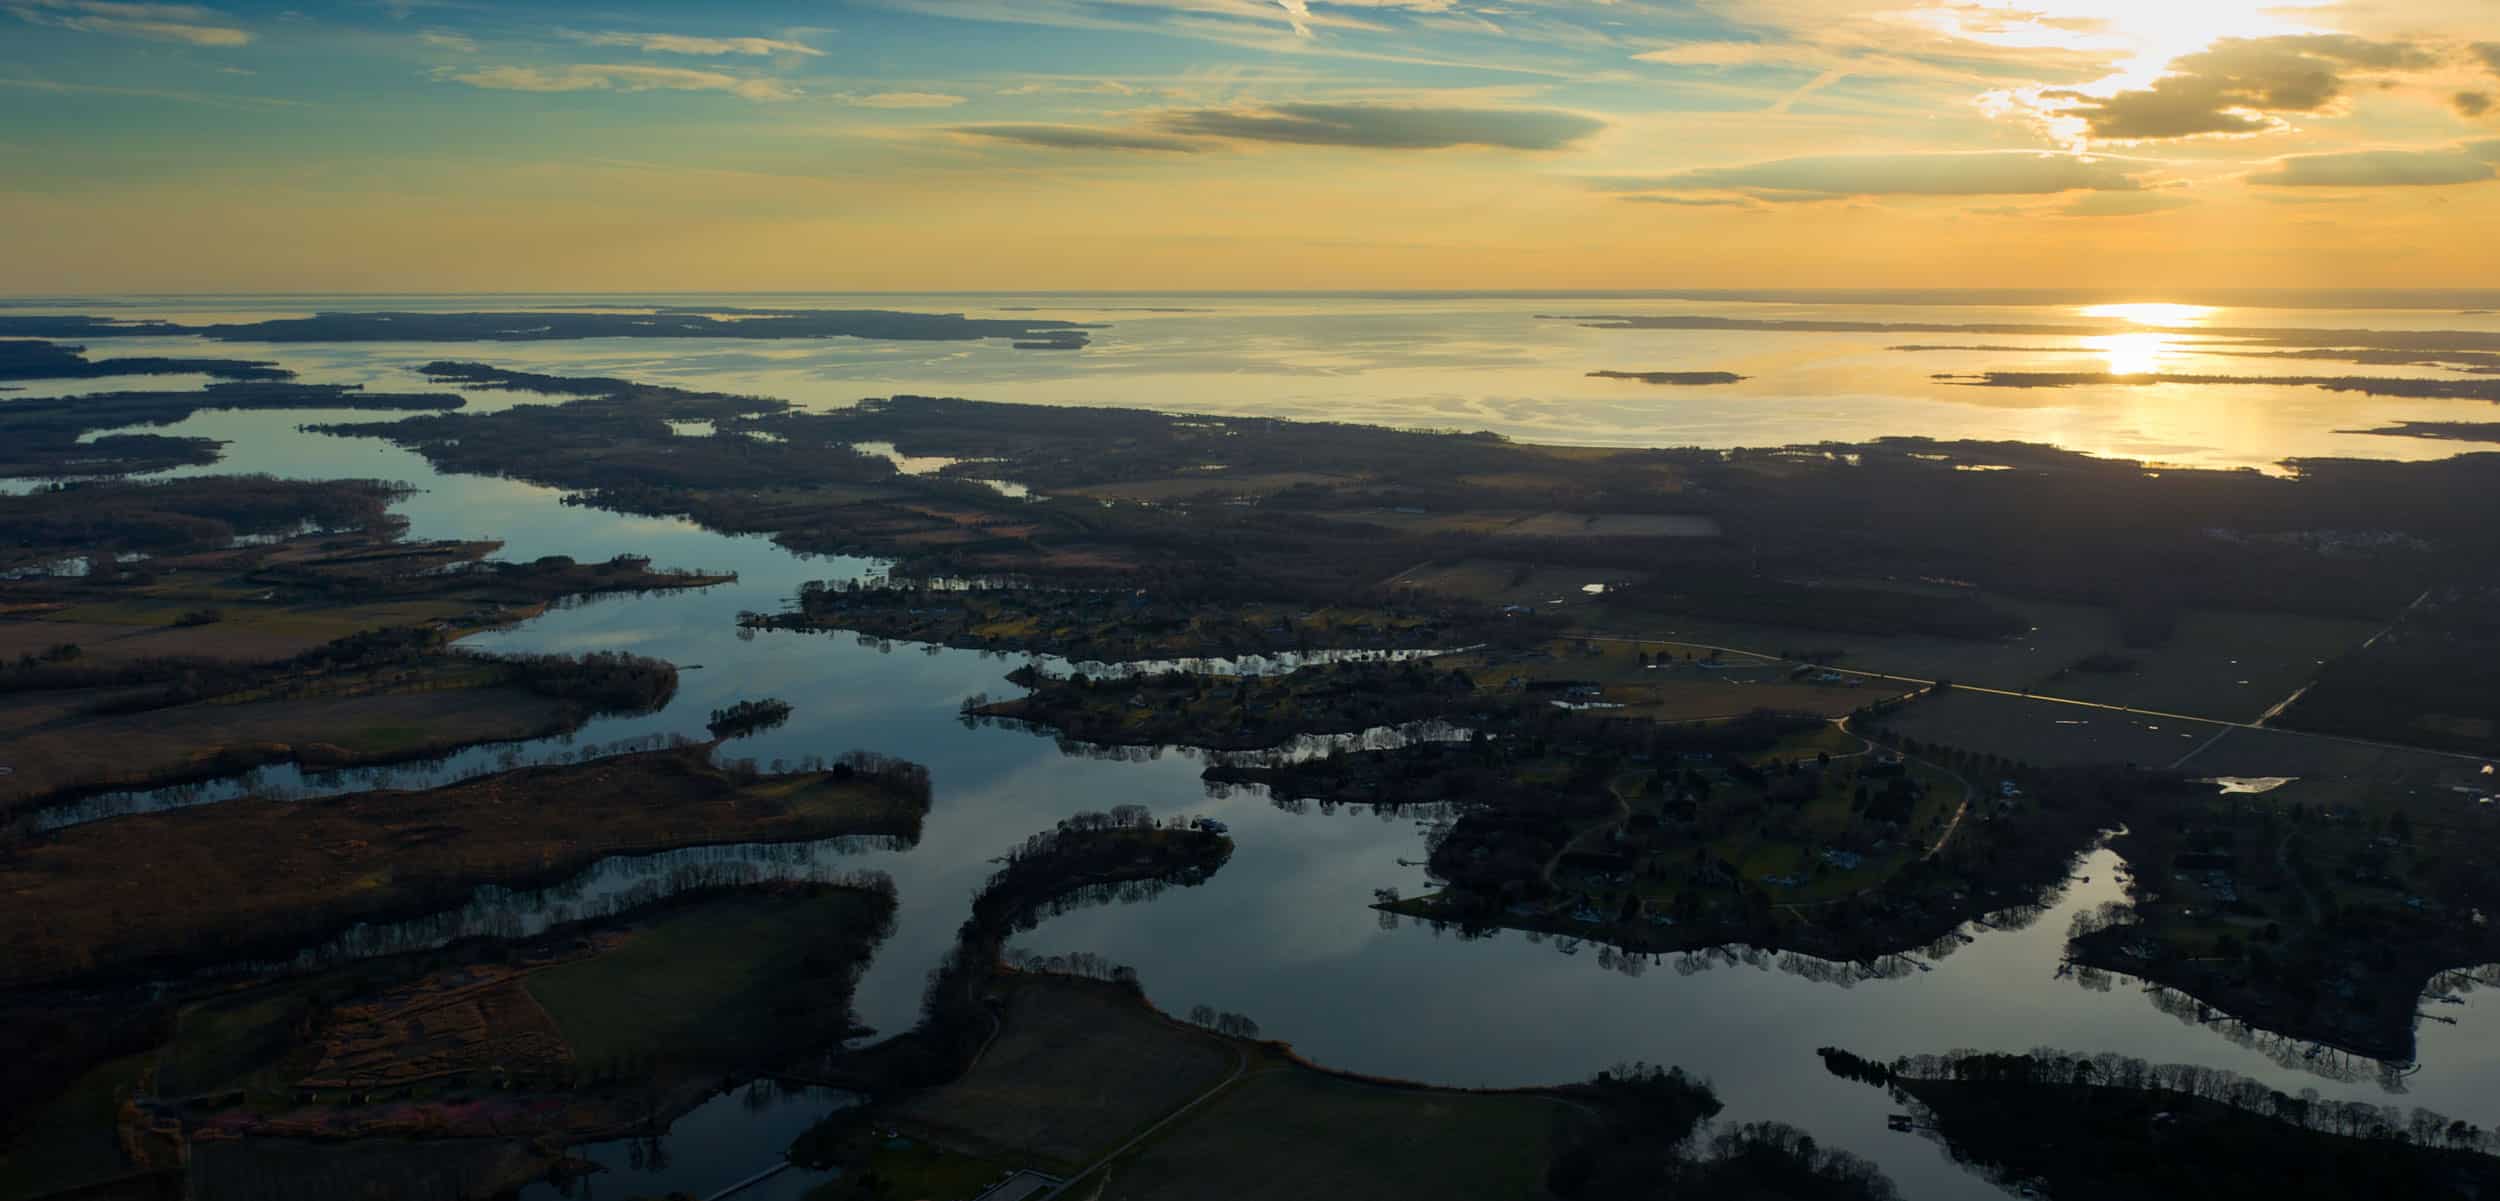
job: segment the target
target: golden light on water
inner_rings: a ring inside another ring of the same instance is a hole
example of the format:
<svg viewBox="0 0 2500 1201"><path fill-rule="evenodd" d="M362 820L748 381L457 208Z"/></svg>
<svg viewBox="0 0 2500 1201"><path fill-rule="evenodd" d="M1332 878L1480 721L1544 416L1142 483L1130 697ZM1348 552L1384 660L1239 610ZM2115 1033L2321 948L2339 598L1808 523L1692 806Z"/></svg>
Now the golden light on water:
<svg viewBox="0 0 2500 1201"><path fill-rule="evenodd" d="M2082 340L2084 345L2105 358L2107 372L2120 375L2154 374L2163 366L2165 357L2177 349L2169 335L2148 332L2087 337Z"/></svg>
<svg viewBox="0 0 2500 1201"><path fill-rule="evenodd" d="M2079 311L2086 317L2123 320L2136 325L2166 328L2196 325L2211 317L2217 310L2209 306L2149 302L2145 303L2119 303L2088 306Z"/></svg>

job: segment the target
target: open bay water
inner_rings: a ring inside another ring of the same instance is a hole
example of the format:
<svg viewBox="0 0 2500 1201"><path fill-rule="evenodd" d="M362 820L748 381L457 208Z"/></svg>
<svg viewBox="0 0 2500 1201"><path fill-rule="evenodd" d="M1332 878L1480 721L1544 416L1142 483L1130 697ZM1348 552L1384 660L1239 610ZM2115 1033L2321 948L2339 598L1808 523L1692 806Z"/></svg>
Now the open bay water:
<svg viewBox="0 0 2500 1201"><path fill-rule="evenodd" d="M2469 378L2441 368L2245 358L2198 330L2218 328L2453 330L2500 336L2500 295L2475 306L2368 308L2059 304L1946 294L1879 304L1858 300L1674 298L1656 296L771 294L767 295L219 297L119 298L113 307L17 309L201 322L243 321L338 310L485 311L604 308L872 308L1100 323L1083 351L1014 350L1006 340L923 342L862 340L602 339L538 342L214 343L195 338L89 339L93 355L177 354L279 359L309 382L361 383L378 390L423 387L410 368L435 359L469 359L548 373L614 375L693 388L767 394L822 409L895 394L1357 422L1408 428L1488 430L1528 442L1625 446L1756 446L1902 435L2043 442L2098 455L2182 465L2273 468L2293 457L2446 458L2458 443L2350 433L2399 421L2492 421L2500 408L2486 401L2387 398L2287 385L2089 385L2049 389L1982 388L1933 377L1993 371ZM2106 326L2089 335L1601 329L1549 317L1599 314L1901 324ZM1588 377L1597 371L1729 371L1748 378L1722 386L1674 387ZM155 385L128 379L31 383L26 396ZM468 391L474 404L508 406L514 394ZM1985 346L1991 349L1903 351L1903 345Z"/></svg>
<svg viewBox="0 0 2500 1201"><path fill-rule="evenodd" d="M1881 1092L1825 1074L1814 1049L1829 1044L1872 1056L2045 1046L2228 1068L2287 1091L2428 1107L2481 1123L2500 1106L2500 1006L2477 992L2423 1027L2419 1066L2392 1095L2368 1065L2337 1075L2338 1059L2235 1041L2227 1025L2174 1017L2124 978L2095 990L2057 971L2069 916L2120 895L2115 856L2094 851L2050 911L2022 929L1975 928L1958 952L1886 979L1778 956L1673 957L1632 970L1598 947L1507 932L1476 941L1382 918L1369 908L1374 888L1422 886L1423 820L1411 814L1278 809L1253 788L1210 798L1192 754L1065 755L1047 735L959 721L957 703L972 692L1002 693L1018 658L829 634L740 630L738 613L780 609L804 581L874 575L873 561L795 556L765 540L562 504L558 492L504 479L446 476L380 441L304 434L305 423L386 414L206 413L162 431L229 439L224 471L402 480L419 489L398 506L417 538L503 538L503 557L649 555L664 566L738 571L732 586L581 603L465 644L486 651L634 650L683 665L679 694L661 713L596 721L574 745L700 732L711 708L776 695L796 705L792 721L726 751L764 761L865 748L928 764L936 795L921 843L905 851L846 845L758 849L745 857L756 874L889 873L900 891L896 926L858 990L861 1019L889 1033L912 1023L921 989L1000 852L1074 811L1140 803L1162 816L1202 814L1228 822L1239 849L1206 885L1052 918L1015 945L1042 954L1090 951L1137 968L1151 998L1173 1012L1201 1003L1247 1015L1315 1060L1359 1071L1465 1086L1568 1082L1629 1059L1680 1065L1716 1082L1731 1121L1781 1119L1879 1163L1911 1198L1999 1196L1923 1137L1886 1130ZM1925 372L1978 368L1870 346L1903 338L1588 331L1532 318L1536 311L1616 312L1668 301L1240 299L1222 313L1137 313L1138 298L1090 299L1057 315L1119 322L1085 352L1017 352L998 344L640 342L317 345L94 340L94 354L181 353L276 359L314 380L421 389L407 366L444 357L786 396L819 407L897 391L1488 429L1557 442L1748 444L1884 434L2032 438L2094 451L2256 466L2378 417L2266 406L2264 388L2180 402L2217 409L2193 418L2148 417L2157 389L2119 394L1944 392ZM529 895L482 891L471 908L516 930L637 883L665 889L670 863L604 862L572 885ZM737 1120L723 1108L675 1132L681 1162L768 1164L788 1141L784 1122ZM1595 367L1756 373L1761 391L1654 389L1576 378ZM713 303L1004 312L1015 298L769 297ZM2229 322L2455 326L2453 314L2285 312ZM2413 419L2495 419L2490 412L2317 393L2313 406L2388 404ZM2365 438L2377 453L2453 452L2448 444ZM425 298L427 308L516 307L514 298ZM233 316L195 299L164 314ZM1951 321L2005 320L1956 308ZM1876 319L1924 321L1887 305ZM560 740L515 753L563 753ZM422 784L427 767L392 776Z"/></svg>

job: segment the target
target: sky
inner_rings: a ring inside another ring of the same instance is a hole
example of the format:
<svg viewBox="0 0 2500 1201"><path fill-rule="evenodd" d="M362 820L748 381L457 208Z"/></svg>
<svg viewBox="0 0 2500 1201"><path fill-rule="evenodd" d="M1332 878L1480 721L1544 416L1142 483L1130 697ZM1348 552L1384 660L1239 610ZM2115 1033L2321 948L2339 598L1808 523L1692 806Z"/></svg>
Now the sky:
<svg viewBox="0 0 2500 1201"><path fill-rule="evenodd" d="M2491 286L2500 262L2500 0L713 0L707 3L366 0L342 4L0 0L0 294L175 292L1884 288L2422 288Z"/></svg>

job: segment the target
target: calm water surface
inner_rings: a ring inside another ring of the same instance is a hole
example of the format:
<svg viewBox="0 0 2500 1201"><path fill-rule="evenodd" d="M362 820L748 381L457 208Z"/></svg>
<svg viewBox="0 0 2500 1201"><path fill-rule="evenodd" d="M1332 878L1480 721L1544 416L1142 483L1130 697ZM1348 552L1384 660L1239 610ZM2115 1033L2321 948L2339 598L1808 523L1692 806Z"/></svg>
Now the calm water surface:
<svg viewBox="0 0 2500 1201"><path fill-rule="evenodd" d="M2386 399L2279 386L1983 389L1938 382L1931 375L1996 370L2331 375L2444 375L2436 370L2235 358L2201 351L2197 326L2500 330L2500 314L2442 309L2215 308L2143 315L2154 323L2089 337L1599 330L1539 315L1702 315L1753 319L2071 325L2095 320L2091 306L1754 302L1593 297L1129 296L827 294L686 298L510 296L142 298L84 310L68 301L55 311L231 322L349 308L464 310L669 304L762 307L885 308L997 317L1038 316L1106 324L1080 353L1015 351L1004 340L940 342L611 339L564 342L287 344L213 343L186 338L93 340L96 355L179 354L278 359L308 380L404 389L418 384L408 367L453 357L556 373L603 374L783 397L815 409L900 393L1496 431L1523 440L1571 444L1732 446L1906 434L2047 442L2091 453L2187 464L2268 467L2290 456L2447 457L2455 444L2342 433L2399 420L2493 420L2489 402ZM1586 378L1595 371L1732 371L1750 378L1727 387L1673 388ZM1888 349L1899 344L1969 344L2015 349L1908 353ZM27 396L97 390L81 381L31 384ZM512 394L469 392L482 405L514 404ZM199 377L163 377L189 388Z"/></svg>
<svg viewBox="0 0 2500 1201"><path fill-rule="evenodd" d="M1423 824L1410 815L1279 810L1254 789L1210 798L1195 755L1066 756L1043 734L960 722L955 706L971 692L1006 693L1015 658L834 635L738 630L739 611L780 609L803 581L873 574L867 560L795 557L765 540L558 505L556 492L506 480L440 477L414 456L373 441L297 433L326 413L207 414L167 430L231 439L225 470L401 479L422 489L399 506L417 537L501 537L505 556L649 554L661 565L740 572L734 586L582 604L467 643L485 651L635 650L691 667L662 713L598 721L575 738L478 751L440 765L345 781L273 771L265 783L312 792L430 779L670 734L699 736L707 711L740 698L782 696L797 707L789 725L731 746L761 761L866 748L929 764L937 793L920 845L906 852L848 843L725 849L602 863L570 886L524 895L484 889L467 911L354 935L345 944L386 949L466 930L524 929L675 887L691 866L769 876L886 872L901 892L897 925L859 989L860 1017L887 1032L910 1025L925 976L947 947L994 855L1072 811L1129 803L1226 820L1239 849L1211 882L1137 905L1081 910L1053 919L1018 943L1037 953L1092 951L1136 967L1159 1005L1241 1011L1323 1063L1447 1084L1519 1084L1571 1080L1632 1058L1681 1065L1715 1080L1732 1120L1779 1118L1879 1162L1912 1198L1999 1196L1922 1139L1885 1130L1883 1095L1824 1074L1813 1049L1832 1044L1870 1055L2044 1046L2222 1066L2288 1090L2423 1105L2478 1122L2500 1105L2500 1022L2486 993L2435 1010L2459 1023L2424 1025L2421 1068L2391 1097L2367 1070L2339 1080L2293 1051L2277 1056L2156 1008L2130 981L2095 991L2057 973L2068 915L2119 895L2114 856L2095 852L2052 912L2023 930L1987 930L1929 970L1837 983L1828 967L1769 957L1639 962L1637 974L1597 947L1507 933L1471 942L1371 912L1374 888L1422 888ZM1037 356L980 345L628 343L484 346L228 347L211 353L278 358L314 378L410 387L401 364L451 356L775 393L823 405L896 390L1258 412L1500 428L1567 441L1760 442L1905 431L2049 439L2084 449L2250 463L2321 446L2322 426L2378 420L2313 407L2367 404L2318 392L2302 410L2249 389L2166 414L2153 394L2010 393L1974 398L1898 383L1947 366L1854 343L1724 340L1674 350L1676 335L1603 334L1525 320L1526 311L1630 311L1634 302L1437 302L1426 320L1410 302L1242 302L1228 315L1086 312L1121 324L1085 354ZM668 1142L674 1162L763 1166L778 1155L810 1101L748 1109L728 1096L682 1123ZM1742 394L1613 393L1575 375L1591 366L1741 370L1764 378ZM196 342L100 347L105 353L201 353ZM2353 315L2303 313L2243 322L2340 324ZM2430 448L2374 438L2378 454ZM2440 417L2437 406L2407 403L2404 417ZM1999 397L2057 407L1991 407Z"/></svg>

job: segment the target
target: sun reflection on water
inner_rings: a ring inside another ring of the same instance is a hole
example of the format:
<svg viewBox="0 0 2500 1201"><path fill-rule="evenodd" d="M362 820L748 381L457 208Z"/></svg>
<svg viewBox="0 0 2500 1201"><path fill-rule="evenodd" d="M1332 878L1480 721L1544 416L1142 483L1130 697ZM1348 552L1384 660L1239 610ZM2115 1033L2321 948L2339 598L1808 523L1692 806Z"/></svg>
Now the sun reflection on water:
<svg viewBox="0 0 2500 1201"><path fill-rule="evenodd" d="M2082 339L2083 345L2106 358L2108 372L2118 375L2158 374L2168 356L2180 350L2169 335L2154 332L2093 336Z"/></svg>

